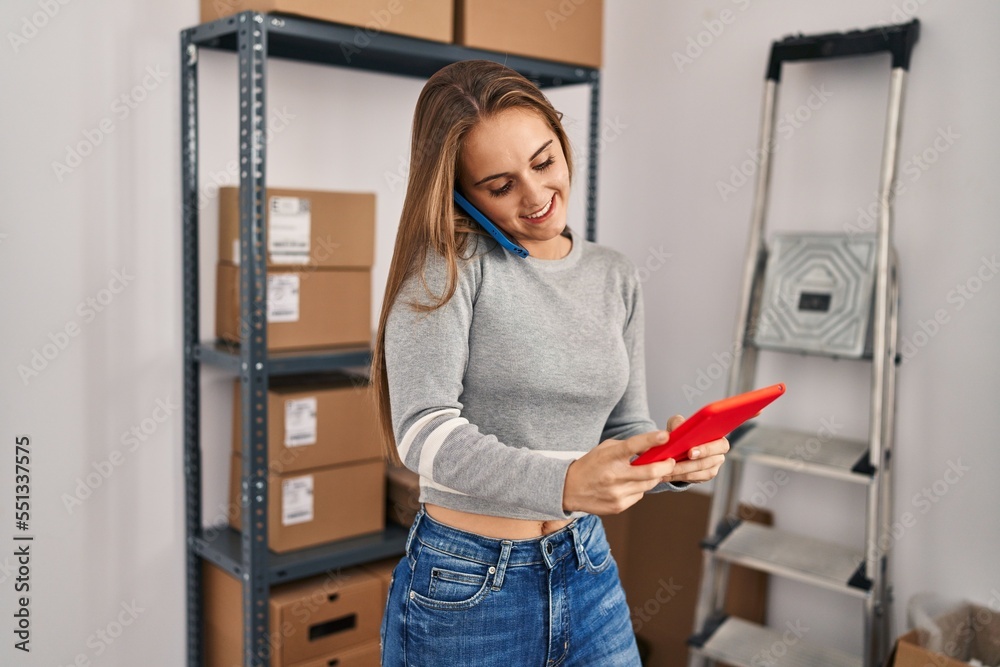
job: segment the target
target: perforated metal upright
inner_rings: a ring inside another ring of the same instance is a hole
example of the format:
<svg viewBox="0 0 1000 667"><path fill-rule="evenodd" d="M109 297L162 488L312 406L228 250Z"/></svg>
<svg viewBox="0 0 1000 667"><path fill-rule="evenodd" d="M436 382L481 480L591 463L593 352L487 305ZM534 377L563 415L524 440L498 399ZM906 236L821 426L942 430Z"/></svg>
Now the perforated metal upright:
<svg viewBox="0 0 1000 667"><path fill-rule="evenodd" d="M898 285L892 240L893 184L896 175L904 83L912 49L919 35L919 22L843 33L791 37L773 43L766 78L758 153L761 157L744 268L732 366L727 389L730 396L754 387L760 337L762 305L769 251L764 242L778 87L783 63L889 52L892 58L887 116L880 174L869 341L856 356L871 361L871 385L868 441L831 438L806 457L800 453L814 434L766 426L750 426L731 434L732 454L715 481L707 538L703 543L703 568L689 662L692 667L717 661L748 667L762 665L879 667L888 650L891 590L887 577L888 551L880 537L888 534L891 511L891 462L894 434ZM745 461L853 483L866 488L865 542L863 550L740 521L737 513L738 493ZM864 602L862 656L796 638L795 642L783 641L783 631L757 625L723 613L730 564L737 564L859 598ZM788 352L846 357L811 341L785 346ZM799 302L791 307L807 310L817 305ZM769 649L780 645L781 653Z"/></svg>
<svg viewBox="0 0 1000 667"><path fill-rule="evenodd" d="M265 305L267 276L264 252L266 245L265 203L266 185L266 59L271 57L424 78L448 64L461 60L482 59L502 62L544 88L584 84L590 88L586 215L586 236L596 239L596 185L599 121L600 73L597 69L451 45L386 33L376 34L360 51L355 44L358 28L285 15L245 12L183 30L180 37L184 356L184 458L185 464L188 667L201 667L203 660L202 562L211 562L241 581L244 665L261 667L270 664L268 597L270 586L403 553L407 530L390 524L381 532L284 554L271 553L267 546L267 427L266 394L270 376L327 372L368 365L369 348L335 348L297 352L267 353ZM201 47L236 53L239 87L240 256L240 345L199 341L199 297L198 58ZM200 371L205 364L240 377L242 409L241 477L242 531L223 525L202 529Z"/></svg>
<svg viewBox="0 0 1000 667"><path fill-rule="evenodd" d="M241 346L230 353L236 360L242 388L242 429L246 436L242 449L241 496L244 506L238 563L224 562L217 553L209 558L243 579L243 623L244 645L252 656L269 656L267 597L270 583L266 523L267 493L267 421L266 398L268 379L266 330L264 309L266 270L263 249L262 222L264 218L265 180L264 134L266 33L261 15L243 13L230 22L236 38L239 76L240 220L241 265L240 270ZM214 541L206 538L201 529L200 404L198 293L198 232L199 222L198 195L197 76L198 52L194 31L185 31L181 36L182 104L182 174L184 229L185 359L185 468L187 491L189 666L202 664L201 561Z"/></svg>
<svg viewBox="0 0 1000 667"><path fill-rule="evenodd" d="M197 47L191 43L188 33L182 33L180 56L181 88L182 229L183 295L183 357L185 506L187 613L188 622L187 665L200 665L203 641L201 619L202 562L192 544L201 531L202 498L200 490L201 453L200 444L200 370L195 351L199 343L198 219L197 98Z"/></svg>

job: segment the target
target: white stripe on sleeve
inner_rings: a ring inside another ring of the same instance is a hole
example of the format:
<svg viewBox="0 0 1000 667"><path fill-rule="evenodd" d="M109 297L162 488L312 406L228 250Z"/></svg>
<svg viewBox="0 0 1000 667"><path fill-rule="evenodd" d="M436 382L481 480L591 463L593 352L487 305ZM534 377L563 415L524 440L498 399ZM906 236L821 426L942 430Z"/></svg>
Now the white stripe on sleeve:
<svg viewBox="0 0 1000 667"><path fill-rule="evenodd" d="M456 417L448 420L438 426L427 436L421 449L418 470L419 474L429 479L432 479L433 461L448 435L457 427L469 423L467 419L460 417Z"/></svg>
<svg viewBox="0 0 1000 667"><path fill-rule="evenodd" d="M440 410L430 413L419 419L409 428L398 447L399 453L401 460L405 461L409 450L413 442L420 431L426 424L437 417L444 415L453 415L457 416L460 414L458 409L451 408Z"/></svg>

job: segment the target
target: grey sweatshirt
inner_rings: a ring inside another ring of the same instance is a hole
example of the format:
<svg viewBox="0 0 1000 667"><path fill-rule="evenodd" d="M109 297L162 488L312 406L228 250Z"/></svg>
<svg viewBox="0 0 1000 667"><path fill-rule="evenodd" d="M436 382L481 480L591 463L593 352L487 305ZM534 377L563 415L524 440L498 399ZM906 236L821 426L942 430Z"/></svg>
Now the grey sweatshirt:
<svg viewBox="0 0 1000 667"><path fill-rule="evenodd" d="M573 244L569 254L561 259L518 258L487 237L472 235L465 259L459 259L457 289L446 305L429 313L416 312L408 303L432 303L417 274L408 279L387 318L384 345L392 418L399 455L407 467L420 475L420 500L467 512L533 520L569 519L586 513L564 511L562 503L566 472L571 462L608 438L623 439L660 428L649 417L646 393L643 342L643 304L635 267L625 255L582 238L566 227ZM447 277L445 259L429 251L425 269L426 284L436 296L443 292ZM683 489L687 484L660 484L652 492Z"/></svg>

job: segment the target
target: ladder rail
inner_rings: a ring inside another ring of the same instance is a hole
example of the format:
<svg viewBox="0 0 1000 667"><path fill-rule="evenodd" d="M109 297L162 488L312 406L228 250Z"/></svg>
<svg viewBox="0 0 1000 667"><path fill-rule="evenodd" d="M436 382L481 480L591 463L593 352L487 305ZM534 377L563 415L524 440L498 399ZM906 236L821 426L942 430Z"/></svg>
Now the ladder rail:
<svg viewBox="0 0 1000 667"><path fill-rule="evenodd" d="M895 443L895 415L897 406L896 379L898 335L898 308L899 304L898 261L894 252L891 259L890 286L891 290L887 347L887 357L888 367L884 408L885 414L883 467L881 468L883 497L882 502L882 534L890 536L893 513L892 479L893 475L893 455ZM888 656L894 635L892 617L893 590L886 577L887 559L889 554L885 556L878 594L883 607L883 619L880 625L882 632L878 649L881 656Z"/></svg>
<svg viewBox="0 0 1000 667"><path fill-rule="evenodd" d="M740 386L749 387L755 374L757 350L746 346L747 332L755 323L756 298L754 293L756 285L758 293L765 252L762 241L766 216L776 120L777 80L767 79L763 96L759 142L760 165L758 169L750 231L747 242L742 282L743 287L737 317L734 339L733 357L728 380L728 396L741 392ZM694 633L700 632L715 608L721 606L718 601L724 597L728 575L728 564L718 561L711 550L704 550L701 583L695 613ZM731 459L719 471L713 483L714 487L709 516L709 530L713 532L732 511L735 501L735 484L739 477L734 467L742 464ZM692 650L689 655L690 667L697 667L705 662Z"/></svg>
<svg viewBox="0 0 1000 667"><path fill-rule="evenodd" d="M762 115L758 153L761 157L755 190L750 232L746 245L741 297L737 317L733 358L727 383L727 395L731 396L751 390L756 371L757 349L746 345L750 331L755 328L763 273L767 254L763 241L766 222L774 137L777 117L777 81L767 80L762 103ZM733 482L740 477L730 473L738 472L742 464L738 463L728 471L724 465L716 476L715 489L717 494L720 489L724 492L718 503L713 502L710 512L710 527L718 527L726 516L735 516L738 503Z"/></svg>
<svg viewBox="0 0 1000 667"><path fill-rule="evenodd" d="M773 147L776 119L778 81L767 79L763 96L759 146L760 164L757 175L750 229L745 255L741 298L737 318L733 363L730 368L727 391L730 396L749 390L753 374L756 364L756 348L747 349L745 341L751 328L756 326L754 288L766 254L763 242L769 199Z"/></svg>
<svg viewBox="0 0 1000 667"><path fill-rule="evenodd" d="M882 634L879 630L884 612L880 595L884 588L884 563L888 556L888 513L886 493L888 478L883 475L889 452L884 438L893 416L886 414L887 402L893 400L888 391L888 378L896 360L886 358L889 351L889 331L896 326L889 318L891 292L889 282L892 235L894 188L898 163L902 100L905 86L905 69L897 66L891 70L879 189L876 240L876 271L872 353L869 428L869 462L876 470L874 484L870 487L866 515L866 575L872 581L873 594L865 600L865 666L877 665L881 659Z"/></svg>

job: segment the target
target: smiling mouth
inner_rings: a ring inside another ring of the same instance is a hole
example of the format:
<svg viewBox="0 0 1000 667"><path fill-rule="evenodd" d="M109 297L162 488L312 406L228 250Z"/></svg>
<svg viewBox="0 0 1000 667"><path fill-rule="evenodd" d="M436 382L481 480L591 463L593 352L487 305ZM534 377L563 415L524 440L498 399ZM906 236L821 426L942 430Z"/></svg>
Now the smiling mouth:
<svg viewBox="0 0 1000 667"><path fill-rule="evenodd" d="M522 216L523 218L531 220L537 220L545 218L550 212L553 206L554 202L554 194L545 206L534 214Z"/></svg>

